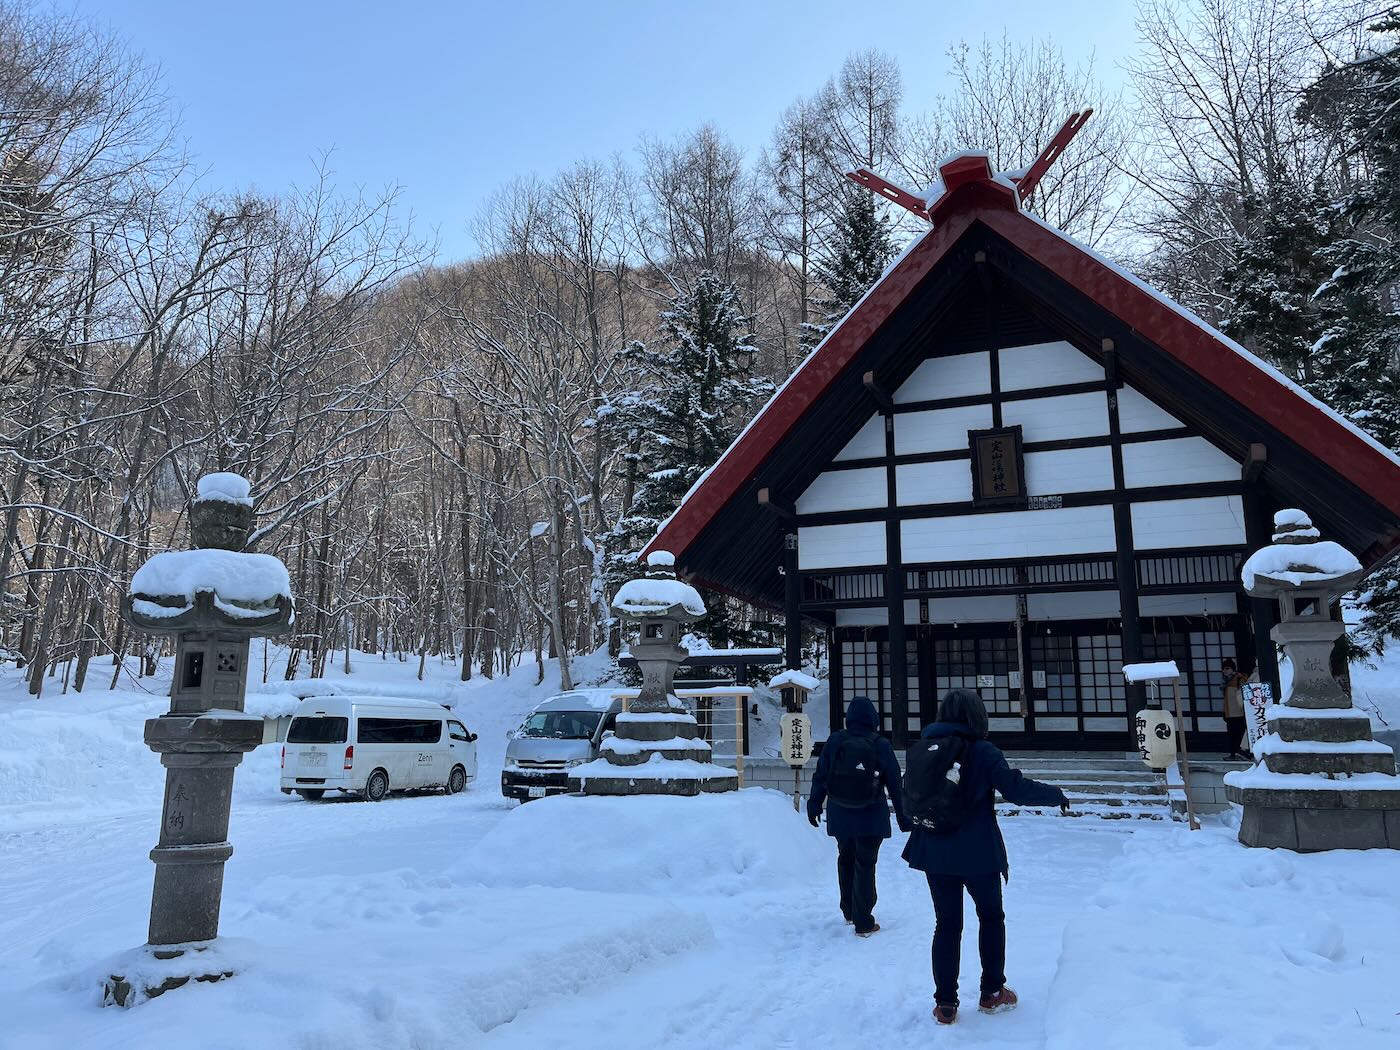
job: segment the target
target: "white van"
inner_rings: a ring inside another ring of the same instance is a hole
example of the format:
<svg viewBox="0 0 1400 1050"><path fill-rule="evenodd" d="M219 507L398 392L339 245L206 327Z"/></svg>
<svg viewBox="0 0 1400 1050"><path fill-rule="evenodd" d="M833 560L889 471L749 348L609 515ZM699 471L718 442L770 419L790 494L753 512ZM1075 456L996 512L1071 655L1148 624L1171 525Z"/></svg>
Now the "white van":
<svg viewBox="0 0 1400 1050"><path fill-rule="evenodd" d="M328 790L357 794L371 801L381 801L390 791L441 788L452 794L462 791L477 775L476 736L444 706L430 701L404 698L337 695L305 698L289 726L282 754L281 790L285 795L294 792L309 800L320 800Z"/></svg>

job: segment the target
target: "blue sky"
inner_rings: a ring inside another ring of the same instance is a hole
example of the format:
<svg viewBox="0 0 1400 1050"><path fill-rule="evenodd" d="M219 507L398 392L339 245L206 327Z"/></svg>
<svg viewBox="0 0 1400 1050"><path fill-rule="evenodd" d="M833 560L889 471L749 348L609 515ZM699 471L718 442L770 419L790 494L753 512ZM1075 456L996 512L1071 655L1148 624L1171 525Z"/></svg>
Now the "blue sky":
<svg viewBox="0 0 1400 1050"><path fill-rule="evenodd" d="M182 134L210 186L278 191L310 179L315 158L328 149L338 184L374 191L396 184L421 231L436 231L443 261L472 252L471 220L493 189L516 174L548 176L577 159L633 151L641 134L670 137L711 119L751 156L763 146L779 113L794 99L817 90L851 51L877 46L901 60L908 106L916 109L945 87L947 45L1009 30L1014 38L1053 37L1074 62L1095 54L1097 71L1112 86L1122 81L1117 67L1134 47L1133 3L1117 0L859 2L732 0L687 3L400 0L396 3L310 0L203 2L196 0L75 0L75 9L107 26L162 70L167 91L180 113Z"/></svg>

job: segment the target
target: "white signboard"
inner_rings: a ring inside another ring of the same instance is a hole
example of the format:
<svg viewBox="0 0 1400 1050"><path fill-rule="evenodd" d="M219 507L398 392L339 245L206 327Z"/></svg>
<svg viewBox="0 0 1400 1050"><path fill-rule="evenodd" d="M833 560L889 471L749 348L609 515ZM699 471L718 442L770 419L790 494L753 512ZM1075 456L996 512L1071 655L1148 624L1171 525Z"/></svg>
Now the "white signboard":
<svg viewBox="0 0 1400 1050"><path fill-rule="evenodd" d="M978 688L993 688L997 685L995 675L983 674L977 675L977 682Z"/></svg>
<svg viewBox="0 0 1400 1050"><path fill-rule="evenodd" d="M810 718L804 714L790 712L783 715L781 719L780 739L782 758L788 764L795 767L804 765L812 755L812 738Z"/></svg>
<svg viewBox="0 0 1400 1050"><path fill-rule="evenodd" d="M1241 690L1241 698L1244 705L1249 747L1252 753L1255 745L1267 732L1265 709L1273 704L1271 686L1267 683L1251 683L1244 684Z"/></svg>

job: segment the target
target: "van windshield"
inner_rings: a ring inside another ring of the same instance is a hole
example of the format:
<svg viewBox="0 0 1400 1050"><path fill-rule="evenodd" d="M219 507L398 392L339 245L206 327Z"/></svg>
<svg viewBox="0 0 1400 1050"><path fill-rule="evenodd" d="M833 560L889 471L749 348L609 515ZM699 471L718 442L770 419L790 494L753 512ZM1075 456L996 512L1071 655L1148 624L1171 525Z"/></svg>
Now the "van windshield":
<svg viewBox="0 0 1400 1050"><path fill-rule="evenodd" d="M348 721L347 717L307 716L294 717L289 727L286 741L290 743L329 744L346 742L348 731Z"/></svg>
<svg viewBox="0 0 1400 1050"><path fill-rule="evenodd" d="M568 739L590 739L599 723L603 713L595 711L546 711L532 714L521 728L522 734L529 737L538 737Z"/></svg>

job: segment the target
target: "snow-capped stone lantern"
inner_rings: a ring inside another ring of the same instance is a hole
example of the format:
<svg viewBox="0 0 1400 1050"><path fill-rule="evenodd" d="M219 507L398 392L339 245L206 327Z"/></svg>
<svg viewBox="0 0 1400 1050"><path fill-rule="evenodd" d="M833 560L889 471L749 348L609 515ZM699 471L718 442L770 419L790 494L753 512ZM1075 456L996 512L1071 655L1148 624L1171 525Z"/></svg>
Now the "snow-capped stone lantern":
<svg viewBox="0 0 1400 1050"><path fill-rule="evenodd" d="M661 550L648 555L646 576L626 582L613 598L613 610L621 619L639 623L639 637L630 647L644 678L640 694L617 719L614 735L603 740L601 758L570 770L570 788L588 795L687 794L733 790L738 786L737 772L712 764L710 745L699 737L698 722L671 690L675 672L689 652L680 643L684 628L702 618L707 611L698 591L675 577L673 554Z"/></svg>
<svg viewBox="0 0 1400 1050"><path fill-rule="evenodd" d="M1244 587L1251 596L1276 599L1280 608L1280 621L1271 636L1286 652L1293 670L1292 683L1279 704L1266 710L1268 732L1253 748L1261 763L1252 769L1225 775L1227 797L1244 808L1238 839L1246 845L1285 848L1303 852L1342 848L1400 848L1400 785L1392 749L1372 739L1369 716L1353 710L1351 698L1331 674L1331 653L1346 628L1332 613L1333 603L1358 583L1363 571L1355 556L1335 542L1323 541L1307 515L1300 510L1284 510L1275 515L1273 544L1254 553L1241 569Z"/></svg>
<svg viewBox="0 0 1400 1050"><path fill-rule="evenodd" d="M263 740L263 719L243 713L251 638L285 634L293 621L293 608L288 571L277 557L244 551L254 521L249 482L236 474L220 473L201 477L189 513L193 550L157 553L135 573L121 612L137 632L176 637L176 650L170 712L146 722L144 739L167 769L159 842L150 854L156 868L145 960L133 960L132 975L115 974L106 981L104 1000L128 1007L195 979L209 981L232 975L222 964L213 967L199 958L218 933L224 865L233 850L227 839L234 768ZM162 979L135 977L136 972L158 973Z"/></svg>
<svg viewBox="0 0 1400 1050"><path fill-rule="evenodd" d="M792 713L801 713L811 693L818 687L819 683L817 679L799 670L788 669L773 677L769 682L769 687L778 691L784 711Z"/></svg>

